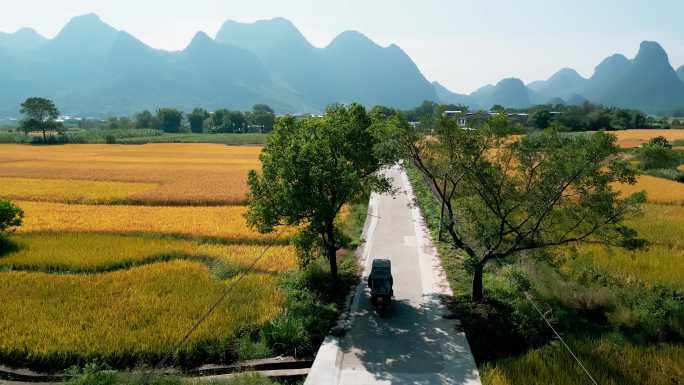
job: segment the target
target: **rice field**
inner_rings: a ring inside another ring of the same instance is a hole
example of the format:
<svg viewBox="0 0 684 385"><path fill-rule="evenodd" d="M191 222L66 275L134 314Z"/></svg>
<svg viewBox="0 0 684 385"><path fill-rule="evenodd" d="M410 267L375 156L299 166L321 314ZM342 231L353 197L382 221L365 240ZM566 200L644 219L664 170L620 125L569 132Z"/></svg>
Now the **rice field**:
<svg viewBox="0 0 684 385"><path fill-rule="evenodd" d="M157 188L159 184L146 183L73 180L0 177L0 184L2 188L0 192L2 198L11 199L22 199L32 201L52 201L70 203L89 203L93 204L125 201L132 196Z"/></svg>
<svg viewBox="0 0 684 385"><path fill-rule="evenodd" d="M283 296L278 285L280 274L296 266L294 250L288 243L291 230L265 236L247 227L244 219L248 170L259 168L260 147L236 147L208 144L153 144L136 146L104 145L31 146L0 145L0 197L12 199L25 213L24 225L0 246L0 294L2 305L0 321L0 364L57 370L96 358L115 367L155 363L170 350L228 286L232 287L228 297L182 348L182 357L193 357L202 362L225 359L236 336L254 332L282 312ZM234 287L232 281L243 277Z"/></svg>
<svg viewBox="0 0 684 385"><path fill-rule="evenodd" d="M76 356L85 359L99 358L118 364L134 364L141 358L156 358L168 351L219 296L231 280L220 282L213 278L205 265L188 261L173 261L94 275L61 275L32 272L11 271L0 274L0 292L3 298L3 315L0 319L0 356L4 361L15 362L28 355L33 362L47 362L57 367L61 361L69 365L69 358ZM258 326L280 312L283 297L278 291L276 278L268 274L250 274L233 287L224 305L193 334L185 349L191 351L193 346L205 341L224 341L234 336L236 332Z"/></svg>
<svg viewBox="0 0 684 385"><path fill-rule="evenodd" d="M588 266L595 266L627 283L644 283L648 285L660 285L672 288L684 292L684 206L656 205L649 204L643 207L643 216L629 221L628 225L638 231L639 236L648 241L649 245L646 249L633 251L597 245L583 245L578 249L577 260L573 263Z"/></svg>
<svg viewBox="0 0 684 385"><path fill-rule="evenodd" d="M679 140L684 140L684 130L680 129L635 129L633 130L623 130L611 132L613 134L617 136L618 140L617 144L621 147L626 148L631 148L638 147L647 142L652 138L659 136L665 137L668 141L673 142Z"/></svg>
<svg viewBox="0 0 684 385"><path fill-rule="evenodd" d="M598 383L608 385L670 385L681 384L684 377L684 349L679 345L657 345L645 346L633 345L627 342L614 342L607 339L598 340L568 341L572 348ZM495 367L487 365L481 369L482 383L488 385L545 385L549 384L562 385L591 384L592 383L559 342L552 345L530 351L521 356L498 361Z"/></svg>
<svg viewBox="0 0 684 385"><path fill-rule="evenodd" d="M170 235L199 238L204 237L213 237L233 242L256 242L260 243L286 240L287 232L263 235L247 227L244 217L246 206L202 206L198 207L107 205L77 205L58 203L17 201L14 203L25 211L24 225L19 229L19 233L46 232L116 233L135 234L140 233Z"/></svg>
<svg viewBox="0 0 684 385"><path fill-rule="evenodd" d="M258 254L265 253L255 266L255 270L265 273L279 273L295 266L295 257L293 248L283 245L273 245L264 252L265 247L261 245L210 243L184 240L170 237L142 236L128 236L107 234L71 233L30 233L14 235L12 240L16 248L0 259L0 269L27 270L49 272L101 272L122 269L164 261L177 260L190 260L210 265L219 264L237 269L250 267Z"/></svg>
<svg viewBox="0 0 684 385"><path fill-rule="evenodd" d="M97 181L147 184L146 188L136 191L131 191L123 197L119 196L112 200L143 204L206 205L245 203L247 190L246 175L249 170L259 168L258 156L262 148L254 146L228 146L216 144L147 144L134 146L128 145L81 145L47 146L2 145L0 153L0 177L25 178L37 179L45 183L40 200L49 200L57 202L69 201L77 192L73 191L65 199L60 183L50 184L44 180L78 181ZM13 198L32 200L30 191L24 190L25 194L14 194ZM0 196L5 196L4 192L0 191ZM155 185L152 189L149 184Z"/></svg>
<svg viewBox="0 0 684 385"><path fill-rule="evenodd" d="M637 178L637 183L633 185L620 184L615 186L616 190L625 195L629 195L638 192L645 191L647 196L648 203L667 204L675 204L680 205L684 204L684 184L670 180L647 175L642 175Z"/></svg>

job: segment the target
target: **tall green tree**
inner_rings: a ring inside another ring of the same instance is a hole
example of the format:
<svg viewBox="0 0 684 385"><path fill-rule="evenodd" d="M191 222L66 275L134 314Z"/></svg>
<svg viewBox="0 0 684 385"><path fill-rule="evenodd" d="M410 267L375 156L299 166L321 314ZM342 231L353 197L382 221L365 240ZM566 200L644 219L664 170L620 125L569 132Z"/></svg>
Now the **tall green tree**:
<svg viewBox="0 0 684 385"><path fill-rule="evenodd" d="M145 110L135 115L135 126L138 128L148 129L157 128L158 122L155 116L149 111Z"/></svg>
<svg viewBox="0 0 684 385"><path fill-rule="evenodd" d="M435 132L427 136L414 132L407 123L400 124L393 137L398 139L403 153L428 180L445 209L444 227L453 246L466 254L468 268L473 275L472 294L473 301L482 301L484 297L483 274L489 263L510 261L524 254L582 242L598 242L631 248L642 245L635 232L623 224L625 219L638 212L638 204L643 201L643 193L622 199L611 187L614 182L635 184L635 173L619 155L615 136L603 133L587 136L568 136L549 130L529 135L517 140L508 135L500 135L486 126L476 131L462 131L452 119L440 119Z"/></svg>
<svg viewBox="0 0 684 385"><path fill-rule="evenodd" d="M332 275L337 280L337 267L336 252L344 243L344 239L336 224L336 218L344 205L359 199L370 190L384 192L390 189L389 180L377 171L393 159L375 147L380 145L379 136L375 134L375 126L363 106L355 105L330 107L322 118L297 119L289 116L278 119L273 132L260 156L262 172L250 171L248 179L249 191L249 207L246 215L249 225L263 232L272 232L277 226L296 226L301 229L296 241L301 257L312 256L312 251L319 250L328 258Z"/></svg>
<svg viewBox="0 0 684 385"><path fill-rule="evenodd" d="M180 132L181 127L183 119L183 113L177 109L167 108L162 108L157 111L157 118L159 123L159 127L162 131L172 133L176 133Z"/></svg>
<svg viewBox="0 0 684 385"><path fill-rule="evenodd" d="M268 132L272 131L275 123L275 116L274 112L268 105L262 104L255 104L249 117L249 123L253 125L259 126L262 132Z"/></svg>
<svg viewBox="0 0 684 385"><path fill-rule="evenodd" d="M20 111L25 117L21 122L21 128L24 132L41 131L43 136L43 141L47 144L47 132L58 129L60 125L56 120L59 116L59 112L53 101L45 98L36 97L32 97L25 100L21 105L21 109Z"/></svg>
<svg viewBox="0 0 684 385"><path fill-rule="evenodd" d="M195 133L202 133L204 130L204 122L209 118L209 114L205 109L201 108L195 108L191 113L187 115L188 123L189 121L191 131Z"/></svg>

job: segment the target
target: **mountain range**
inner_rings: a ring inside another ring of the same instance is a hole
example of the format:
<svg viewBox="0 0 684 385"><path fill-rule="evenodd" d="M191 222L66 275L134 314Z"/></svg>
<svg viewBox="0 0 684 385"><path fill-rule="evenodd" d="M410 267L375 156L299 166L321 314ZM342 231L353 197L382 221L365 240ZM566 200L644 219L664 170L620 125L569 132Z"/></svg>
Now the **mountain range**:
<svg viewBox="0 0 684 385"><path fill-rule="evenodd" d="M596 67L592 76L588 79L583 77L571 68L563 68L546 80L532 82L526 85L516 78L504 79L495 85L487 85L468 95L462 95L443 90L437 94L444 103L464 99L464 104L486 109L496 104L514 108L519 108L539 104L554 104L561 103L575 105L581 104L587 101L605 105L639 109L653 113L666 113L674 109L684 107L684 65L675 71L671 65L667 53L657 42L643 41L635 58L631 60L620 54L616 54L606 58Z"/></svg>
<svg viewBox="0 0 684 385"><path fill-rule="evenodd" d="M0 33L0 115L16 116L19 104L27 97L38 95L54 99L64 114L98 116L129 114L142 110L168 106L189 110L193 107L247 109L258 103L270 104L277 112L320 112L329 104L357 101L369 105L381 104L405 108L413 107L425 100L438 100L434 88L404 51L395 45L381 47L360 33L348 31L338 35L326 48L313 47L290 22L281 18L250 23L225 22L215 39L199 31L185 49L173 52L154 49L124 31L119 31L105 23L95 14L74 17L53 39L46 39L30 29L23 29L12 34Z"/></svg>
<svg viewBox="0 0 684 385"><path fill-rule="evenodd" d="M97 15L90 14L72 18L52 40L26 27L14 33L0 33L0 116L17 116L20 102L31 95L53 98L64 114L87 116L129 115L137 111L167 106L189 110L199 105L212 110L217 108L248 109L254 104L267 103L280 113L318 112L331 103L360 102L369 106L379 104L408 109L428 100L486 109L496 104L519 108L550 102L557 103L580 104L586 101L658 112L684 106L684 66L675 71L661 46L653 42L643 42L636 57L631 60L619 54L608 57L597 66L593 75L588 80L569 67L562 69L548 79L527 84L516 78L506 78L494 85L487 85L468 95L452 92L437 82L429 82L409 56L395 44L381 47L359 32L347 31L340 34L328 45L320 48L312 45L289 20L278 18L248 23L226 21L214 38L199 31L184 50L166 51L152 48L134 37L103 22Z"/></svg>

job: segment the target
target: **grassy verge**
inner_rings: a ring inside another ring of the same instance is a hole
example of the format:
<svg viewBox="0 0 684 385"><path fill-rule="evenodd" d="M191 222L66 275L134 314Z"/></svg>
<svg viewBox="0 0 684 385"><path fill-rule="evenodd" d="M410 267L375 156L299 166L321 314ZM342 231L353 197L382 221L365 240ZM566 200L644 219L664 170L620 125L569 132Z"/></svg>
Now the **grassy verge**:
<svg viewBox="0 0 684 385"><path fill-rule="evenodd" d="M675 285L654 284L640 279L624 279L624 273L605 269L608 264L597 264L586 258L573 258L568 249L552 255L525 256L514 262L489 266L485 272L485 303L473 304L469 298L471 278L458 251L445 242L436 242L444 266L455 294L450 308L460 320L480 369L484 384L566 384L587 383L587 378L567 352L558 343L524 295L528 291L548 315L555 327L569 342L578 355L596 376L600 383L629 384L650 383L654 384L677 383L671 380L682 378L681 358L684 354L684 298ZM434 240L439 226L439 206L418 171L409 166L408 173Z"/></svg>

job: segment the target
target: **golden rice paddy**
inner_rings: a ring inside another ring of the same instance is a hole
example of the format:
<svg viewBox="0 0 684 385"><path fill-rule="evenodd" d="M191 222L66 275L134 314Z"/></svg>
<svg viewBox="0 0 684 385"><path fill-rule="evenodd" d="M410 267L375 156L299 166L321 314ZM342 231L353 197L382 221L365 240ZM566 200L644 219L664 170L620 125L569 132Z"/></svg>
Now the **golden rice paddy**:
<svg viewBox="0 0 684 385"><path fill-rule="evenodd" d="M200 354L203 346L228 342L239 333L253 331L282 312L283 296L278 286L279 274L295 267L294 249L286 243L291 232L263 235L249 228L244 220L247 170L259 168L260 147L236 147L206 144L151 144L139 146L96 145L41 146L0 145L0 197L10 198L25 211L24 225L10 237L10 247L0 251L0 296L2 303L0 322L0 361L42 367L59 368L97 358L114 365L134 365L154 362L166 353L234 280L245 274L213 316L198 329L183 348L189 354Z"/></svg>
<svg viewBox="0 0 684 385"><path fill-rule="evenodd" d="M647 201L651 203L666 204L684 204L684 184L670 180L646 175L642 175L637 178L637 183L633 185L620 184L615 186L616 190L625 195L629 195L638 192L645 191L647 196Z"/></svg>
<svg viewBox="0 0 684 385"><path fill-rule="evenodd" d="M647 142L652 138L659 136L662 136L671 142L679 140L684 140L684 130L680 129L636 129L632 130L623 130L610 132L619 138L617 143L620 147L629 148L638 147Z"/></svg>
<svg viewBox="0 0 684 385"><path fill-rule="evenodd" d="M267 249L262 245L233 244L229 245L191 241L167 237L77 233L69 234L59 233L16 234L12 239L16 249L0 258L0 270L3 266L21 270L93 272L122 269L134 266L169 260L190 260L209 264L218 263L233 267L245 268L252 266L257 257L263 255L254 266L255 271L270 273L277 273L291 269L295 264L295 257L293 248L281 245L274 245Z"/></svg>
<svg viewBox="0 0 684 385"><path fill-rule="evenodd" d="M158 357L181 339L184 334L221 294L230 281L220 282L213 278L205 265L187 261L173 261L94 275L59 275L34 272L11 271L0 274L0 290L3 300L2 316L0 320L0 356L8 357L29 355L32 360L55 360L59 357L73 355L85 358L99 357L114 361L132 357ZM225 302L191 337L185 349L203 341L221 341L231 337L238 331L257 326L277 315L281 310L282 296L277 288L277 278L267 274L249 274L230 290Z"/></svg>
<svg viewBox="0 0 684 385"><path fill-rule="evenodd" d="M0 177L0 197L8 199L21 199L33 201L54 201L70 203L102 203L124 201L134 195L157 188L158 184L147 183L71 180Z"/></svg>
<svg viewBox="0 0 684 385"><path fill-rule="evenodd" d="M211 144L146 144L137 146L127 145L80 145L46 146L3 145L0 149L0 177L89 181L126 182L153 184L157 187L130 192L125 199L117 196L117 200L128 200L134 203L151 204L240 204L245 203L247 190L246 175L249 170L259 168L260 147L215 145ZM53 201L62 201L61 190L57 184ZM12 196L21 199L30 199L31 194ZM44 189L49 192L49 185Z"/></svg>
<svg viewBox="0 0 684 385"><path fill-rule="evenodd" d="M626 223L637 231L639 236L650 243L646 249L632 251L595 245L583 245L579 248L578 263L597 266L603 270L627 282L640 282L649 285L658 284L684 291L684 206L670 205L658 205L648 204L643 207L643 215Z"/></svg>
<svg viewBox="0 0 684 385"><path fill-rule="evenodd" d="M208 206L192 207L158 206L100 205L75 205L59 203L16 201L16 205L23 209L25 213L24 225L18 229L21 233L34 232L145 233L194 237L215 237L233 241L271 241L285 238L287 233L276 233L263 235L247 227L244 216L246 206Z"/></svg>
<svg viewBox="0 0 684 385"><path fill-rule="evenodd" d="M644 384L661 385L680 384L684 374L684 349L679 345L671 345L667 344L646 346L634 345L626 342L616 343L604 339L600 340L569 341L571 348L583 362L587 369L599 384L616 385L637 385ZM494 367L487 365L481 370L482 383L488 385L541 385L545 384L572 385L590 383L586 375L561 344L555 344L533 350L521 356L498 361Z"/></svg>

